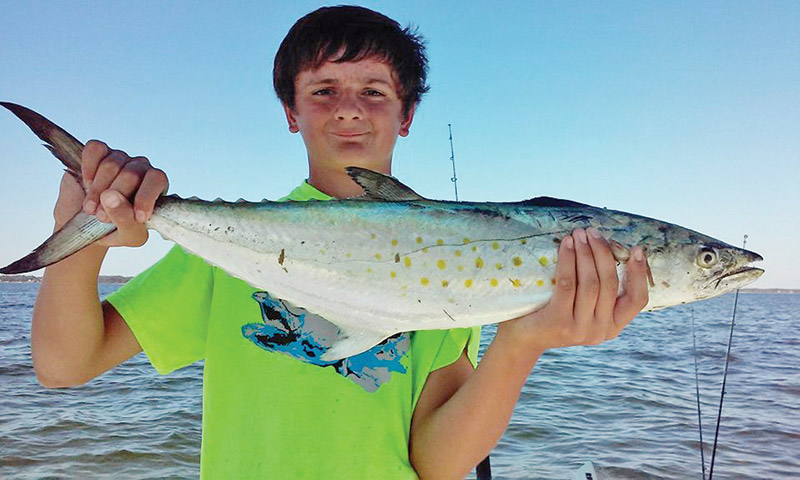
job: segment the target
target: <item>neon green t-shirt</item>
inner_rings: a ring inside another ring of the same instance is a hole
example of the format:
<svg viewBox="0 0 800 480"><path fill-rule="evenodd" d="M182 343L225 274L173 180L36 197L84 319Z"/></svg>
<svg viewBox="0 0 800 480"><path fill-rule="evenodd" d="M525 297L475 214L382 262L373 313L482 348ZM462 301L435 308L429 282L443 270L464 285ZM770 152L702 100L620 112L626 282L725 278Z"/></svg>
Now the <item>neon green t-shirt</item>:
<svg viewBox="0 0 800 480"><path fill-rule="evenodd" d="M336 333L335 327L310 313L256 289L176 246L160 261L107 298L126 321L158 373L164 374L204 359L203 422L201 477L214 479L265 478L365 478L400 479L417 478L407 455L412 414L429 373L456 361L466 347L470 360L476 365L480 329L437 330L400 334L364 353L335 363L323 363L318 357L325 347L325 338ZM327 200L331 198L304 182L283 200Z"/></svg>

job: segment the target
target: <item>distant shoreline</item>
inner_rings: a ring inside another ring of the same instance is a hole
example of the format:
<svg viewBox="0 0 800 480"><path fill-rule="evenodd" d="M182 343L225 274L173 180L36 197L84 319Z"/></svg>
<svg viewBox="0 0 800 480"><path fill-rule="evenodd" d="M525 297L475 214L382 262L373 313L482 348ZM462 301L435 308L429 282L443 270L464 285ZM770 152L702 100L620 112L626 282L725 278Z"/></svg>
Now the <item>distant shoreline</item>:
<svg viewBox="0 0 800 480"><path fill-rule="evenodd" d="M0 275L0 283L37 283L41 281L41 277L30 275ZM800 289L782 288L745 288L740 290L741 293L770 293L793 294L800 294ZM99 283L116 284L123 284L134 277L113 275L110 276L102 275L98 277Z"/></svg>
<svg viewBox="0 0 800 480"><path fill-rule="evenodd" d="M0 283L41 283L41 277L30 275L0 275ZM111 275L112 276L105 275L101 275L98 279L99 283L116 284L123 284L134 277Z"/></svg>

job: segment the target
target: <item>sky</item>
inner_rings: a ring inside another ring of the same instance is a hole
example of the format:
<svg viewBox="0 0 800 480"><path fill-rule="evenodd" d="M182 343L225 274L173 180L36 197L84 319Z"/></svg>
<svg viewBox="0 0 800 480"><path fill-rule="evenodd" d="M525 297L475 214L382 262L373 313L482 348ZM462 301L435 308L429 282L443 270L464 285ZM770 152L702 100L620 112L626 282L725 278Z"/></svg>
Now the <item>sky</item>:
<svg viewBox="0 0 800 480"><path fill-rule="evenodd" d="M393 174L428 198L453 199L448 123L452 128L460 200L512 201L547 195L649 216L697 230L737 246L748 235L747 248L762 254L766 273L753 287L800 289L800 3L792 1L680 2L619 1L605 2L482 2L414 1L362 3L405 24L415 25L428 42L430 92L419 107L409 136L397 142ZM324 4L306 1L212 2L48 2L0 0L0 99L23 104L46 116L83 141L96 137L132 155L144 155L169 174L171 193L204 198L279 199L305 178L307 165L301 137L291 134L271 86L271 63L280 41L297 18ZM61 175L60 166L11 112L0 111L0 208L5 220L0 227L0 264L5 265L28 253L52 232L52 212ZM171 245L153 232L146 247L113 249L104 264L102 274L134 275L156 261Z"/></svg>

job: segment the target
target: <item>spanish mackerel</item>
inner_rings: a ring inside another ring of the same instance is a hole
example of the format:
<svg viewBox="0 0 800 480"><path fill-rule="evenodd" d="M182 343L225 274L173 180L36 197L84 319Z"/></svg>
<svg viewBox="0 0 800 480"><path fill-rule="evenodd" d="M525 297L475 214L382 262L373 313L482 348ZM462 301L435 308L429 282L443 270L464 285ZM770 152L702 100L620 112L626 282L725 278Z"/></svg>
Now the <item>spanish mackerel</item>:
<svg viewBox="0 0 800 480"><path fill-rule="evenodd" d="M609 239L618 262L618 276L623 279L630 246L644 246L649 268L649 301L646 311L718 296L756 280L764 271L748 265L762 256L679 226L637 215L546 197L511 203L488 203L437 201L423 198L394 178L353 166L347 172L366 192L363 197L329 202L232 202L185 199L175 195L161 196L146 226L231 275L329 320L341 329L336 341L323 357L326 362L355 355L399 332L474 326L504 321L532 312L546 304L553 292L558 242L575 229L593 226ZM53 264L112 232L116 228L80 211L62 228L29 255L0 270L1 273L25 273ZM23 106L0 102L30 127L82 186L80 161L83 144L52 122Z"/></svg>

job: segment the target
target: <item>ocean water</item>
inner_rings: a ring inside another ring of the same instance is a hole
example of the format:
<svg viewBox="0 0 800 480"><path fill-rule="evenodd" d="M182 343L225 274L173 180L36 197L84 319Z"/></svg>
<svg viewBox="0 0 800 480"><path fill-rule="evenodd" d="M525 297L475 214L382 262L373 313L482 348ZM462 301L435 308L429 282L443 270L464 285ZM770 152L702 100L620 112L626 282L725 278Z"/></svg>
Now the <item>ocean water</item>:
<svg viewBox="0 0 800 480"><path fill-rule="evenodd" d="M695 318L706 463L710 461L733 298L730 294L713 300L641 315L615 341L596 347L575 347L546 353L524 388L508 430L492 454L492 468L495 479L563 479L587 460L594 461L601 479L675 479L702 478L696 399L691 320ZM29 320L38 284L0 284L0 479L57 478L197 478L199 471L202 366L194 366L165 377L157 375L142 354L82 387L49 391L37 385L30 361ZM749 293L740 295L714 474L719 479L800 478L800 295ZM484 329L483 347L492 339L493 327ZM117 286L103 285L100 293L107 294Z"/></svg>

